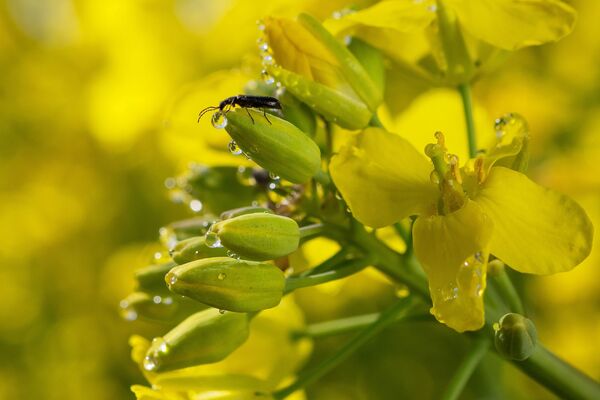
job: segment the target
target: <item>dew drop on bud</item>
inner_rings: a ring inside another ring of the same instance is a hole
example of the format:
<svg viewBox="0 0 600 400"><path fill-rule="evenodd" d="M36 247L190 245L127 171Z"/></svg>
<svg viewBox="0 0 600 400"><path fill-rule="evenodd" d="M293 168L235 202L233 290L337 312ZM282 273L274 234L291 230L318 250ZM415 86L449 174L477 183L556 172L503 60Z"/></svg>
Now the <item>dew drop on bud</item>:
<svg viewBox="0 0 600 400"><path fill-rule="evenodd" d="M243 151L242 150L237 144L234 140L233 140L229 142L228 147L229 150L231 154L236 155L241 155Z"/></svg>
<svg viewBox="0 0 600 400"><path fill-rule="evenodd" d="M218 129L222 129L226 127L228 122L226 116L222 112L218 111L212 115L211 122L213 126L214 127Z"/></svg>
<svg viewBox="0 0 600 400"><path fill-rule="evenodd" d="M206 235L205 242L206 245L211 248L217 248L222 247L221 242L217 234L209 230Z"/></svg>
<svg viewBox="0 0 600 400"><path fill-rule="evenodd" d="M219 309L219 313L221 314L225 314L226 310L221 309L220 311Z"/></svg>
<svg viewBox="0 0 600 400"><path fill-rule="evenodd" d="M218 279L222 281L223 280L226 278L226 274L224 273L219 273L218 275Z"/></svg>

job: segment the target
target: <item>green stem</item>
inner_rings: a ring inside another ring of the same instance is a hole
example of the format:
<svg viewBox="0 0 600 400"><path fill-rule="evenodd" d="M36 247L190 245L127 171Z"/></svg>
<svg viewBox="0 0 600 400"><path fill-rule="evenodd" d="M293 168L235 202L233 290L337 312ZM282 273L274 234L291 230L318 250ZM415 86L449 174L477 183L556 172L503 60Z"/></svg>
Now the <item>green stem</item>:
<svg viewBox="0 0 600 400"><path fill-rule="evenodd" d="M406 313L412 308L413 304L412 299L407 298L399 300L389 308L381 314L377 320L359 333L337 352L313 368L300 373L296 381L288 386L273 393L275 399L283 399L298 390L306 386L319 379L326 374L351 355L355 351L397 318Z"/></svg>
<svg viewBox="0 0 600 400"><path fill-rule="evenodd" d="M585 400L600 399L600 384L581 372L557 357L538 343L531 357L522 362L514 362L514 364L528 375L562 398L569 399Z"/></svg>
<svg viewBox="0 0 600 400"><path fill-rule="evenodd" d="M336 267L346 261L349 253L349 247L343 247L336 253L332 256L313 268L306 270L298 275L302 277L324 272L328 271Z"/></svg>
<svg viewBox="0 0 600 400"><path fill-rule="evenodd" d="M449 383L443 396L442 395L442 400L453 400L458 399L464 388L475 370L489 349L490 340L486 337L481 337L474 342L474 345L463 360Z"/></svg>
<svg viewBox="0 0 600 400"><path fill-rule="evenodd" d="M331 180L328 173L322 170L320 170L312 177L323 186L328 186L331 184Z"/></svg>
<svg viewBox="0 0 600 400"><path fill-rule="evenodd" d="M308 240L322 235L325 229L324 225L322 224L313 224L311 225L303 226L299 228L300 234L300 238L303 242Z"/></svg>
<svg viewBox="0 0 600 400"><path fill-rule="evenodd" d="M358 272L373 263L373 260L367 257L363 259L349 261L343 266L338 269L320 273L304 276L299 276L287 278L285 286L284 292L287 293L300 288L316 285L344 278Z"/></svg>
<svg viewBox="0 0 600 400"><path fill-rule="evenodd" d="M469 154L470 158L474 158L477 154L476 133L474 120L472 100L472 96L470 86L468 83L463 83L458 86L459 91L462 99L465 118L467 129L467 133L469 150Z"/></svg>
<svg viewBox="0 0 600 400"><path fill-rule="evenodd" d="M524 308L520 298L505 269L506 268L500 268L494 272L493 277L495 285L499 292L501 296L506 302L512 312L524 315Z"/></svg>
<svg viewBox="0 0 600 400"><path fill-rule="evenodd" d="M309 325L304 329L293 333L293 338L298 338L309 337L314 339L319 338L337 335L354 331L364 328L373 323L380 318L381 313L371 313L327 321ZM395 322L412 321L433 321L432 315L428 314L415 312L410 314L402 315L395 319Z"/></svg>

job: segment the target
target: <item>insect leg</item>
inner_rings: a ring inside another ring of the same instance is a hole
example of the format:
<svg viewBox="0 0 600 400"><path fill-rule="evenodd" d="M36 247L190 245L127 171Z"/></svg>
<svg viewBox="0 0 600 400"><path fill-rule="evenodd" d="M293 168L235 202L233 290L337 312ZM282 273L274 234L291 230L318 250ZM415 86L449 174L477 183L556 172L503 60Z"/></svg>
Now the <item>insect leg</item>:
<svg viewBox="0 0 600 400"><path fill-rule="evenodd" d="M266 111L267 110L263 109L263 113L264 117L271 126L272 124L270 120L269 120L267 116Z"/></svg>
<svg viewBox="0 0 600 400"><path fill-rule="evenodd" d="M245 108L249 117L251 118L253 125L255 122L252 116L249 112L248 108Z"/></svg>

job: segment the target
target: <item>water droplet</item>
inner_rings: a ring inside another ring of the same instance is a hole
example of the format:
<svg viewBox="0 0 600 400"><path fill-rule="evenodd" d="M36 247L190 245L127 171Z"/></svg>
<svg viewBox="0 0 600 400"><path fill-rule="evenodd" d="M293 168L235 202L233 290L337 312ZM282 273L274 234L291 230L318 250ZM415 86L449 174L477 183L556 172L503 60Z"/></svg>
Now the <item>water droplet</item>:
<svg viewBox="0 0 600 400"><path fill-rule="evenodd" d="M218 129L222 129L226 127L228 122L225 114L219 111L217 111L212 115L211 122L213 126L214 127Z"/></svg>
<svg viewBox="0 0 600 400"><path fill-rule="evenodd" d="M169 285L175 285L178 279L178 278L175 274L171 274L169 278L168 279Z"/></svg>
<svg viewBox="0 0 600 400"><path fill-rule="evenodd" d="M261 76L264 82L269 85L275 83L275 79L270 75L266 69L263 69L261 72ZM272 58L271 55L270 57ZM263 61L264 63L264 58Z"/></svg>
<svg viewBox="0 0 600 400"><path fill-rule="evenodd" d="M435 13L437 10L437 5L433 4L428 6L427 7L427 11Z"/></svg>
<svg viewBox="0 0 600 400"><path fill-rule="evenodd" d="M226 278L226 274L222 272L218 274L218 279L222 281L223 280Z"/></svg>
<svg viewBox="0 0 600 400"><path fill-rule="evenodd" d="M170 190L175 188L177 183L176 179L172 177L169 177L165 179L164 184L165 187Z"/></svg>
<svg viewBox="0 0 600 400"><path fill-rule="evenodd" d="M269 172L269 178L273 180L280 180L280 176L279 176L276 174L272 172Z"/></svg>
<svg viewBox="0 0 600 400"><path fill-rule="evenodd" d="M447 158L449 163L451 166L458 165L459 161L459 159L457 155L453 154L447 154Z"/></svg>
<svg viewBox="0 0 600 400"><path fill-rule="evenodd" d="M277 184L273 182L272 182L268 184L268 188L271 190L275 190L277 188Z"/></svg>
<svg viewBox="0 0 600 400"><path fill-rule="evenodd" d="M219 309L219 313L221 314L225 314L226 310L221 309L220 311Z"/></svg>
<svg viewBox="0 0 600 400"><path fill-rule="evenodd" d="M146 371L154 371L157 367L158 369L158 362L156 358L152 356L146 356L143 361L143 366Z"/></svg>
<svg viewBox="0 0 600 400"><path fill-rule="evenodd" d="M258 30L260 31L264 31L266 28L266 27L263 21L261 20L257 20L256 22Z"/></svg>
<svg viewBox="0 0 600 400"><path fill-rule="evenodd" d="M162 298L158 295L153 297L153 302L156 304L160 304L162 302Z"/></svg>
<svg viewBox="0 0 600 400"><path fill-rule="evenodd" d="M244 152L242 150L234 140L231 140L228 145L228 149L230 152L232 154L236 156L239 155L240 155Z"/></svg>
<svg viewBox="0 0 600 400"><path fill-rule="evenodd" d="M208 247L213 248L217 248L222 247L221 241L217 234L209 230L206 234L205 239L205 243Z"/></svg>
<svg viewBox="0 0 600 400"><path fill-rule="evenodd" d="M263 41L263 42L259 44L259 50L263 52L267 52L269 49L269 47L267 43Z"/></svg>
<svg viewBox="0 0 600 400"><path fill-rule="evenodd" d="M127 307L122 310L122 314L121 312L123 318L128 321L134 321L137 319L138 315L136 310L131 307Z"/></svg>
<svg viewBox="0 0 600 400"><path fill-rule="evenodd" d="M440 182L440 178L438 173L436 172L438 171L433 170L430 174L430 181L434 184L439 184Z"/></svg>
<svg viewBox="0 0 600 400"><path fill-rule="evenodd" d="M194 212L200 212L203 208L203 204L200 200L196 199L193 199L189 204L190 209Z"/></svg>
<svg viewBox="0 0 600 400"><path fill-rule="evenodd" d="M230 250L229 249L226 253L227 257L232 258L238 258L238 255L234 252Z"/></svg>
<svg viewBox="0 0 600 400"><path fill-rule="evenodd" d="M272 55L270 54L265 54L262 58L262 64L266 66L269 65L273 65L274 63L274 59Z"/></svg>
<svg viewBox="0 0 600 400"><path fill-rule="evenodd" d="M173 298L171 297L165 297L162 299L162 303L166 305L170 305L173 304Z"/></svg>

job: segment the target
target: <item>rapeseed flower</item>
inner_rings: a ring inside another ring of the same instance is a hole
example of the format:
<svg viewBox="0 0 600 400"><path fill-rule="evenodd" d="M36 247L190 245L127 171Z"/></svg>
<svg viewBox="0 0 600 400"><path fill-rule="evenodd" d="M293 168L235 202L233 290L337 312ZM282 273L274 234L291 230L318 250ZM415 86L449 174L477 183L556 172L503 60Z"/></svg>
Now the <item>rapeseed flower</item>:
<svg viewBox="0 0 600 400"><path fill-rule="evenodd" d="M428 145L425 150L430 162L405 139L379 128L369 128L357 134L331 159L330 170L333 179L355 217L364 224L377 228L389 225L412 215L417 215L413 228L414 251L428 276L433 306L431 312L439 321L460 332L480 329L485 322L483 301L487 264L491 253L519 272L536 274L551 274L570 270L587 257L591 250L593 227L584 210L574 201L568 197L535 184L523 174L510 168L522 169L526 161L527 133L522 121L515 117L504 121L506 134L488 153L469 161L460 169L458 157L447 153L443 134L437 133L438 143Z"/></svg>

